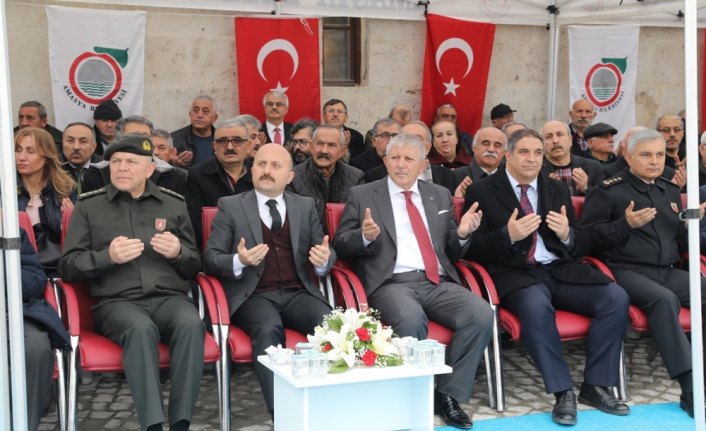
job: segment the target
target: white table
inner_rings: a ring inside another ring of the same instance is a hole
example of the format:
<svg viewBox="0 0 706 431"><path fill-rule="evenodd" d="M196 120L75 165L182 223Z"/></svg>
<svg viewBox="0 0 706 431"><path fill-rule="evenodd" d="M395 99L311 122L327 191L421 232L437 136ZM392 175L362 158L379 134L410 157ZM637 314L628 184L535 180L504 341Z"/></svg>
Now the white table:
<svg viewBox="0 0 706 431"><path fill-rule="evenodd" d="M407 365L383 368L373 367L357 367L340 374L330 374L322 378L295 379L291 372L291 365L275 365L265 356L259 356L258 361L274 372L274 383L275 431L360 430L372 431L411 430L433 430L434 424L433 404L434 384L433 378L435 374L443 374L452 372L451 366L444 366L422 369Z"/></svg>

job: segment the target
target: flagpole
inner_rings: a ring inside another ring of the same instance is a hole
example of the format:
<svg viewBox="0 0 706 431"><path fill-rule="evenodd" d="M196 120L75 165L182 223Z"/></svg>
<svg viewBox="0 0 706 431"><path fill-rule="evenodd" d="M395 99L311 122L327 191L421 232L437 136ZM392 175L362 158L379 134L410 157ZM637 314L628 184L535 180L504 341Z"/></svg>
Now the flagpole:
<svg viewBox="0 0 706 431"><path fill-rule="evenodd" d="M0 204L2 223L2 243L4 262L4 292L0 292L0 414L0 428L4 429L27 430L26 388L24 350L24 338L22 310L22 291L20 273L20 253L19 222L17 214L16 183L14 160L14 144L12 136L12 112L10 95L11 91L5 2L0 3L0 23L2 27L0 34L0 83L5 83L0 88ZM9 344L15 347L9 351L9 379L7 366L8 352L8 341L5 334L9 335ZM8 326L6 326L5 310L8 310ZM12 427L8 426L12 416ZM11 415L9 409L12 405Z"/></svg>
<svg viewBox="0 0 706 431"><path fill-rule="evenodd" d="M549 42L549 59L548 78L546 118L552 120L555 116L555 109L557 70L557 65L559 42L559 30L556 24L556 17L558 13L558 9L556 6L556 0L552 0L552 5L546 7L550 14L550 21L548 29L550 33Z"/></svg>
<svg viewBox="0 0 706 431"><path fill-rule="evenodd" d="M689 256L689 268L691 315L691 339L695 429L701 431L705 430L704 401L704 384L702 323L701 298L701 289L699 227L699 192L698 165L700 158L697 152L697 144L699 140L697 128L698 123L697 116L698 111L697 100L697 6L694 0L685 0L685 15L684 28L685 50L685 102L687 119L686 123L687 161L687 217Z"/></svg>

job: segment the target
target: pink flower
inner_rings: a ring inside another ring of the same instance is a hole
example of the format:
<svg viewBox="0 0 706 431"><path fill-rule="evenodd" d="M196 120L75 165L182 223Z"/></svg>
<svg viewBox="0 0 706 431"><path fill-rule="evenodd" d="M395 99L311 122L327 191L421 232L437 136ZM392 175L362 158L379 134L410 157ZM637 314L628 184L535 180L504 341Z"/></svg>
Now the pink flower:
<svg viewBox="0 0 706 431"><path fill-rule="evenodd" d="M366 366L373 366L375 362L377 356L375 352L370 350L368 350L363 354L361 359Z"/></svg>
<svg viewBox="0 0 706 431"><path fill-rule="evenodd" d="M360 340L361 341L365 342L370 341L370 334L368 330L368 329L362 327L355 330L356 334Z"/></svg>

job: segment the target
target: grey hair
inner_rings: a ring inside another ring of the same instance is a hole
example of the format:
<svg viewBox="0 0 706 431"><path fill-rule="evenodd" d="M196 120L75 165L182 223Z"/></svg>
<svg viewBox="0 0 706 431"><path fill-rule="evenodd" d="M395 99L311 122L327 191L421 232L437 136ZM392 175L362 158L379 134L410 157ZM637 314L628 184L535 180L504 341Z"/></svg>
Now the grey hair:
<svg viewBox="0 0 706 431"><path fill-rule="evenodd" d="M372 129L373 133L373 135L377 135L378 133L378 128L381 126L390 126L396 124L398 124L396 120L393 119L388 117L385 117L378 120L377 120Z"/></svg>
<svg viewBox="0 0 706 431"><path fill-rule="evenodd" d="M645 142L657 140L665 143L664 137L659 131L652 129L645 129L635 132L633 136L628 140L626 149L629 155L634 151L635 147L639 144Z"/></svg>
<svg viewBox="0 0 706 431"><path fill-rule="evenodd" d="M167 130L163 129L155 129L153 133L153 137L159 137L166 140L168 148L174 148L173 145L173 139L171 135Z"/></svg>
<svg viewBox="0 0 706 431"><path fill-rule="evenodd" d="M510 121L512 122L505 123L501 129L501 132L503 132L503 134L506 134L507 127L508 128L512 126L519 125L526 129L527 127L528 129L527 125L521 122L517 121Z"/></svg>
<svg viewBox="0 0 706 431"><path fill-rule="evenodd" d="M422 140L418 135L410 134L405 134L403 133L391 138L387 145L385 149L385 155L388 156L393 148L397 147L400 148L409 146L413 147L417 150L419 154L420 160L424 160L426 156L426 149Z"/></svg>
<svg viewBox="0 0 706 431"><path fill-rule="evenodd" d="M263 96L263 106L265 106L267 97L268 95L272 95L277 98L283 98L285 103L285 106L288 107L289 103L288 98L284 92L277 90L273 90L268 92Z"/></svg>
<svg viewBox="0 0 706 431"><path fill-rule="evenodd" d="M314 130L320 125L316 121L310 118L303 118L297 122L293 125L290 131L290 135L293 136L301 130L306 128L310 128L310 137L313 136Z"/></svg>
<svg viewBox="0 0 706 431"><path fill-rule="evenodd" d="M662 120L667 119L678 119L682 124L683 126L683 120L679 115L673 114L665 114L661 116L657 120L656 124L655 129L659 129L659 124Z"/></svg>
<svg viewBox="0 0 706 431"><path fill-rule="evenodd" d="M511 153L513 152L517 143L522 139L528 137L532 137L538 139L543 145L543 141L540 134L536 131L528 128L529 129L521 129L516 131L512 133L508 139L507 146L507 151Z"/></svg>
<svg viewBox="0 0 706 431"><path fill-rule="evenodd" d="M557 122L561 123L564 127L567 133L567 134L571 134L569 126L564 120L558 119L551 119L546 122L542 127L539 132L540 136L544 136L544 127L550 122Z"/></svg>
<svg viewBox="0 0 706 431"><path fill-rule="evenodd" d="M346 146L346 138L344 133L339 127L329 124L321 124L313 131L312 135L312 139L315 140L317 135L320 130L335 130L339 132L340 136L340 140L341 146Z"/></svg>
<svg viewBox="0 0 706 431"><path fill-rule="evenodd" d="M242 114L234 118L240 120L241 120L247 124L252 126L257 129L260 129L261 125L262 125L258 119L252 115L250 114Z"/></svg>
<svg viewBox="0 0 706 431"><path fill-rule="evenodd" d="M217 104L215 100L212 96L209 95L204 93L201 93L192 99L192 106L194 101L202 99L210 101L212 103L214 112L217 112Z"/></svg>
<svg viewBox="0 0 706 431"><path fill-rule="evenodd" d="M482 128L477 131L476 132L473 138L472 144L472 148L474 148L477 146L479 139L478 137L480 132L485 129L497 129L494 127L484 127L486 128ZM504 140L503 144L507 144L507 137L504 132L505 131L501 131L503 136L503 140ZM522 124L520 123L514 123L517 124Z"/></svg>
<svg viewBox="0 0 706 431"><path fill-rule="evenodd" d="M131 123L143 124L149 127L151 135L154 135L154 126L152 122L144 117L136 115L131 116L119 119L116 125L116 133L118 137L123 135L126 124Z"/></svg>
<svg viewBox="0 0 706 431"><path fill-rule="evenodd" d="M216 131L224 128L241 127L247 129L247 122L238 116L234 118L230 118L222 121L216 127Z"/></svg>
<svg viewBox="0 0 706 431"><path fill-rule="evenodd" d="M414 124L420 126L426 130L427 134L427 140L430 144L432 141L432 133L428 126L423 122L418 120L414 120L401 128L403 129L408 126Z"/></svg>
<svg viewBox="0 0 706 431"><path fill-rule="evenodd" d="M41 103L37 101L26 101L20 105L20 109L28 107L32 107L37 109L40 119L47 119L47 110L45 106Z"/></svg>
<svg viewBox="0 0 706 431"><path fill-rule="evenodd" d="M409 108L405 105L400 104L398 105L394 105L390 111L389 116L389 118L392 118L394 113L399 108L401 112L400 116L404 119L409 118L411 118L411 112Z"/></svg>

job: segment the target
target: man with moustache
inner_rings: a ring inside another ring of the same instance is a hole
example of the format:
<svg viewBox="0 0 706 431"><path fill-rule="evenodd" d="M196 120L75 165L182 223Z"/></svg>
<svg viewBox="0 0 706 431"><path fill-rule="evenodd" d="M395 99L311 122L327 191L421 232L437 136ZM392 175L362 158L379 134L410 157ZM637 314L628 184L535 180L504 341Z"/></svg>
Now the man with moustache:
<svg viewBox="0 0 706 431"><path fill-rule="evenodd" d="M313 141L310 159L294 167L295 178L289 183L288 190L303 196L313 197L320 222L325 226L325 207L327 203L341 203L346 201L351 187L364 183L364 173L360 170L341 161L347 150L344 134L338 126L325 124L317 127L313 134Z"/></svg>
<svg viewBox="0 0 706 431"><path fill-rule="evenodd" d="M464 167L459 168L453 171L454 177L458 186L455 192L455 196L464 198L466 189L469 185L486 177L496 172L502 161L504 156L506 144L506 137L504 133L495 127L486 127L477 131L472 143L473 155L473 159L469 165Z"/></svg>
<svg viewBox="0 0 706 431"><path fill-rule="evenodd" d="M627 415L630 411L629 407L614 397L610 388L618 385L622 342L628 323L628 295L606 276L581 260L590 247L591 238L575 216L568 189L561 183L540 174L544 153L544 145L537 131L527 129L514 132L508 141L505 166L495 174L470 186L466 193L465 209L477 204L483 216L480 226L474 234L466 256L483 264L491 275L500 297L500 305L518 316L522 326L521 339L542 375L547 393L553 393L556 399L551 420L562 425L574 425L577 421L576 396L573 391L573 381L569 367L563 357L563 348L555 320L556 310L565 310L591 317L592 321L587 337L587 357L578 401L610 414Z"/></svg>
<svg viewBox="0 0 706 431"><path fill-rule="evenodd" d="M315 281L310 275L312 267L318 277L324 277L336 261L336 253L328 247L329 239L324 235L313 200L285 191L286 184L291 182L294 175L291 156L281 145L265 144L256 154L252 168L253 190L234 196L225 197L218 202L218 210L212 225L212 230L204 256L205 271L218 277L225 289L228 299L231 323L238 326L251 337L254 368L269 410L278 427L281 419L274 415L274 393L273 373L257 361L257 356L265 354L265 349L271 345L286 345L284 327L294 329L305 334L311 333L331 309Z"/></svg>
<svg viewBox="0 0 706 431"><path fill-rule="evenodd" d="M85 123L79 122L69 123L63 133L62 151L60 154L63 169L76 181L78 194L82 193L81 184L83 180L83 175L86 170L92 163L96 163L103 160L101 156L95 154L96 142L94 132L92 127Z"/></svg>
<svg viewBox="0 0 706 431"><path fill-rule="evenodd" d="M281 145L288 141L291 135L292 123L286 123L284 119L288 111L288 98L284 92L277 90L272 90L265 95L263 99L263 106L265 113L266 119L259 130L264 133L266 138L266 143L273 143Z"/></svg>
<svg viewBox="0 0 706 431"><path fill-rule="evenodd" d="M399 132L400 126L396 121L389 117L385 117L378 120L371 131L371 139L372 147L350 160L350 164L364 172L379 166L383 166L383 159L386 146L390 138L396 136Z"/></svg>
<svg viewBox="0 0 706 431"><path fill-rule="evenodd" d="M311 151L313 143L313 133L319 125L317 122L309 118L304 118L293 125L291 131L291 140L289 144L289 150L292 154L295 166L304 162L311 157Z"/></svg>
<svg viewBox="0 0 706 431"><path fill-rule="evenodd" d="M679 149L684 136L684 132L683 121L681 117L677 115L662 115L657 122L657 130L662 133L663 136L666 143L666 149L667 155L665 165L671 168L677 169L685 164L679 157Z"/></svg>
<svg viewBox="0 0 706 431"><path fill-rule="evenodd" d="M437 165L432 165L426 157L424 160L424 168L420 174L419 179L432 182L446 188L452 194L456 188L453 172L449 169L445 167ZM421 139L427 156L432 149L431 136L431 132L427 126L423 122L415 120L404 126L400 129L400 133L409 134L417 136ZM385 165L381 165L366 172L365 177L365 182L369 183L384 178L388 173Z"/></svg>
<svg viewBox="0 0 706 431"><path fill-rule="evenodd" d="M323 119L322 124L327 124L337 126L344 134L349 158L353 158L364 151L366 149L363 135L360 132L345 125L348 120L348 110L346 105L342 100L336 99L329 99L323 106Z"/></svg>
<svg viewBox="0 0 706 431"><path fill-rule="evenodd" d="M631 303L641 309L647 316L651 334L671 378L677 380L681 388L680 407L694 417L691 344L679 322L680 308L698 306L690 303L689 272L675 267L682 253L688 250L687 231L681 215L682 205L678 187L662 177L667 150L663 134L655 130L645 129L635 133L628 142L626 156L629 168L603 182L589 193L581 218L593 240L591 252L606 262L616 280L629 295ZM706 303L706 279L701 277L702 311ZM702 218L706 203L702 203L700 209Z"/></svg>
<svg viewBox="0 0 706 431"><path fill-rule="evenodd" d="M216 102L211 96L204 94L199 94L192 102L189 110L190 124L172 132L173 143L177 151L177 156L171 162L176 166L186 168L213 158L214 154L212 148L212 144L215 130L213 125L217 121L218 117Z"/></svg>
<svg viewBox="0 0 706 431"><path fill-rule="evenodd" d="M569 112L570 120L569 128L572 136L572 142L571 153L585 158L589 158L590 152L588 146L587 140L584 135L585 130L590 126L596 114L594 105L588 99L578 99L573 104Z"/></svg>
<svg viewBox="0 0 706 431"><path fill-rule="evenodd" d="M618 131L612 126L605 123L599 122L588 127L584 132L584 137L587 141L588 148L590 152L589 158L602 164L604 168L608 165L616 161L616 157L614 153L614 136Z"/></svg>
<svg viewBox="0 0 706 431"><path fill-rule="evenodd" d="M544 124L540 131L540 135L544 142L545 159L543 163L542 172L552 178L560 181L567 185L572 196L585 196L589 189L599 184L604 179L604 171L598 162L581 157L571 153L571 138L569 126L561 120L551 120Z"/></svg>
<svg viewBox="0 0 706 431"><path fill-rule="evenodd" d="M215 130L213 144L214 157L189 169L187 188L187 204L199 247L202 247L202 229L201 216L203 207L213 207L217 205L220 198L241 193L252 190L253 184L249 166L247 160L250 144L247 125L244 121L236 119L224 120Z"/></svg>

